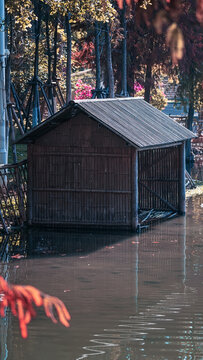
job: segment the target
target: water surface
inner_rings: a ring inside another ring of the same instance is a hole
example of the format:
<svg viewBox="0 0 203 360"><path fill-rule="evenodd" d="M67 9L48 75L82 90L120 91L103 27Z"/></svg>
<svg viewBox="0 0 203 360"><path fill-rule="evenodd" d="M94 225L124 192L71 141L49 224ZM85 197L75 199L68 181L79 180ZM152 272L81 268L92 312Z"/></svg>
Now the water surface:
<svg viewBox="0 0 203 360"><path fill-rule="evenodd" d="M21 339L17 321L8 313L0 328L1 360L77 360L81 359L118 360L153 359L157 360L192 359L203 359L203 235L202 206L203 200L200 196L189 200L186 217L180 217L155 225L148 231L139 235L128 233L75 233L39 230L31 231L26 234L16 234L9 246L4 247L3 261L0 266L1 273L12 283L31 284L52 295L57 296L65 302L72 316L71 326L68 330L61 325L53 325L41 310L28 327L29 335L27 340ZM16 261L10 258L10 253L23 253L26 257Z"/></svg>

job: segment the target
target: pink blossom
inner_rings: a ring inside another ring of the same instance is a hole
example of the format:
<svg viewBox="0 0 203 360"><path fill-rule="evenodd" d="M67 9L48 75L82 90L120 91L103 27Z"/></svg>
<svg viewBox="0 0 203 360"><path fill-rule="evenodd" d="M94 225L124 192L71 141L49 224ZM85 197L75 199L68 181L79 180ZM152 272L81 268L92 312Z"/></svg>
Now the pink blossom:
<svg viewBox="0 0 203 360"><path fill-rule="evenodd" d="M81 79L79 79L76 84L76 88L77 88L75 91L75 99L87 99L92 97L92 91L91 93L92 87L93 86L83 83Z"/></svg>
<svg viewBox="0 0 203 360"><path fill-rule="evenodd" d="M144 87L142 85L136 81L135 81L134 85L134 89L135 93L137 93L143 90Z"/></svg>

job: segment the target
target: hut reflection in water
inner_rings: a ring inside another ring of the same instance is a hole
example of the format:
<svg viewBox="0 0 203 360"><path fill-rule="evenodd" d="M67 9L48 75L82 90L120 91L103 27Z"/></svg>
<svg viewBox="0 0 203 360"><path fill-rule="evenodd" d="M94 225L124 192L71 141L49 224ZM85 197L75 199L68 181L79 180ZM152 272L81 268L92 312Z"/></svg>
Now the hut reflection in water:
<svg viewBox="0 0 203 360"><path fill-rule="evenodd" d="M44 353L49 360L62 359L78 359L93 358L101 360L114 360L152 358L157 360L192 359L202 359L203 354L202 343L203 312L202 307L203 296L202 277L203 264L202 227L202 198L189 199L187 221L183 216L155 226L145 233L136 236L131 233L102 233L66 232L38 230L24 234L24 240L18 236L10 241L4 252L4 263L1 263L1 270L10 282L25 284L30 283L46 292L60 297L67 304L72 316L71 327L67 330L52 324L40 314L29 327L29 341L23 342L20 338L18 324L12 319L8 321L8 326L3 338L4 346L7 337L8 360L32 360L41 359ZM14 259L9 262L10 256L16 254L26 256L19 261Z"/></svg>
<svg viewBox="0 0 203 360"><path fill-rule="evenodd" d="M9 281L32 283L52 293L62 294L62 300L68 301L62 289L68 284L68 289L73 289L68 295L74 324L69 333L68 350L72 359L83 359L85 354L81 355L83 351L88 354L105 352L105 359L119 359L130 352L135 355L143 347L148 355L147 336L162 331L161 318L165 318L164 328L166 329L168 314L173 317L173 307L178 304L184 307L191 298L185 290L186 281L186 251L185 218L180 217L158 225L147 232L133 237L132 233L101 233L67 232L40 230L36 229L23 234L21 240L19 233L14 240L10 239L7 249L7 259L11 255L18 253L27 257L19 263L23 265L15 273L8 268L8 277ZM74 348L75 344L70 342L76 334L85 350ZM126 348L126 342L136 341L136 348ZM50 358L54 359L56 352L51 344ZM94 343L89 342L91 334L95 334ZM59 331L59 335L63 338L64 334ZM35 357L39 355L36 348ZM43 257L43 265L39 258ZM39 270L43 266L44 272ZM32 327L30 331L32 340ZM16 331L14 337L14 343L16 338ZM19 359L25 359L24 355ZM13 349L10 343L9 348ZM51 279L55 279L53 284ZM67 336L63 339L67 341ZM83 321L86 325L82 326Z"/></svg>

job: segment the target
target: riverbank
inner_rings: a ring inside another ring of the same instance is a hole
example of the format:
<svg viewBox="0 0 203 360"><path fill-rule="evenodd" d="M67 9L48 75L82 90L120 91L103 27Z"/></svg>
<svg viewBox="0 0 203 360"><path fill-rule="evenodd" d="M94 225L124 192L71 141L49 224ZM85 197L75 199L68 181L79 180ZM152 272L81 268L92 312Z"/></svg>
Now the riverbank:
<svg viewBox="0 0 203 360"><path fill-rule="evenodd" d="M188 189L186 192L186 199L190 198L191 197L199 195L203 195L203 181L196 181L196 183L197 187L193 189Z"/></svg>

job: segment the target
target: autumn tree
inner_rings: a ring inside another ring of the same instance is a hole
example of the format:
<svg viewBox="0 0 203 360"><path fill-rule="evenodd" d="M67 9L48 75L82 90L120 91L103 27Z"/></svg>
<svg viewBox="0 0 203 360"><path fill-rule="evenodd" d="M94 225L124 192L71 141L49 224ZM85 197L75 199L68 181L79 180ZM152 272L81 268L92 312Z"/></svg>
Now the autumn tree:
<svg viewBox="0 0 203 360"><path fill-rule="evenodd" d="M131 72L130 70L129 79L134 73L134 78L139 82L141 82L144 87L144 99L148 102L150 102L150 97L151 91L159 80L160 73L164 71L166 67L170 66L169 55L169 51L166 45L165 41L165 37L161 34L157 34L153 26L150 24L147 26L145 22L139 22L139 11L137 15L137 7L133 7L131 14L131 19L129 20L128 31L128 49L130 66ZM134 83L130 83L130 78L129 81L131 92L133 88Z"/></svg>
<svg viewBox="0 0 203 360"><path fill-rule="evenodd" d="M70 1L66 0L58 2L51 0L44 0L51 8L51 14L60 14L65 20L65 26L67 37L67 42L66 46L67 50L66 83L66 102L68 103L71 98L71 66L72 50L71 52L72 44L72 29L73 29L80 24L80 28L82 29L83 24L87 23L102 22L108 21L113 16L114 10L112 5L110 1L97 0L96 2L92 0L86 1L87 0L79 1L74 0Z"/></svg>
<svg viewBox="0 0 203 360"><path fill-rule="evenodd" d="M105 2L102 0L96 2L92 0L86 1L75 1L33 0L13 1L7 0L8 26L8 39L11 45L11 67L12 75L17 89L17 93L21 95L22 102L26 106L24 114L26 118L26 124L25 129L29 128L32 120L33 127L40 122L44 106L44 100L40 98L42 93L47 105L49 115L56 111L56 94L55 87L52 86L52 82L57 82L57 69L62 80L62 89L66 91L66 103L70 101L72 94L71 76L73 67L72 60L72 48L78 40L78 35L93 25L95 21L103 23L110 20L114 12L112 5L109 0ZM61 90L58 98L61 107L64 104ZM48 99L44 90L41 86L41 81L47 87ZM32 108L32 116L29 120L30 112ZM62 76L65 70L66 76Z"/></svg>
<svg viewBox="0 0 203 360"><path fill-rule="evenodd" d="M203 82L203 54L202 50L203 38L203 32L198 21L196 17L196 11L195 2L187 1L185 4L185 11L180 18L179 25L183 33L185 41L185 49L183 58L179 62L179 66L177 70L178 73L179 83L177 98L184 106L188 108L188 114L187 118L186 125L189 130L192 130L194 111L200 111L200 106L203 101L203 90L202 86ZM186 150L187 160L191 160L191 144L188 140Z"/></svg>

